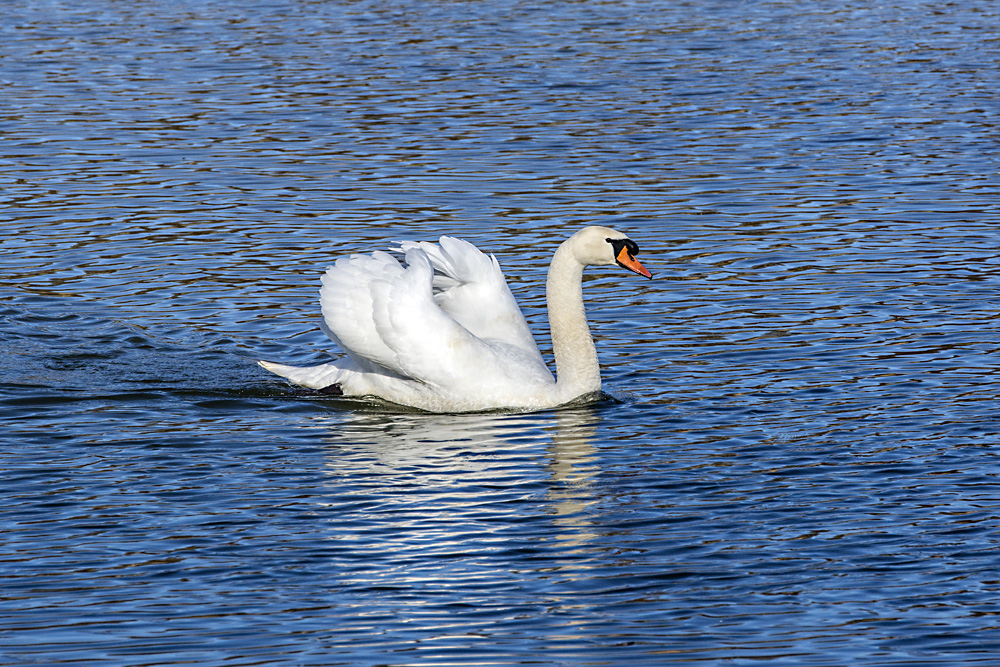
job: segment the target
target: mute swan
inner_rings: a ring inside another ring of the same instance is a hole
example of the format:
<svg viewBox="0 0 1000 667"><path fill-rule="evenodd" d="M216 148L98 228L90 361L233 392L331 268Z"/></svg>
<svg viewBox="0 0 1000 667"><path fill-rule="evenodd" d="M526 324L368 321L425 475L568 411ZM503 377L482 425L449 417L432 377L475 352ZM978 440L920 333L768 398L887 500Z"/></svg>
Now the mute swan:
<svg viewBox="0 0 1000 667"><path fill-rule="evenodd" d="M625 235L610 228L593 226L578 231L558 247L549 266L546 291L557 378L548 369L496 260L464 240L443 236L438 243L404 241L398 249L405 252L405 267L384 251L338 259L322 278L320 297L324 332L346 352L347 357L314 367L296 367L261 361L259 365L297 384L346 396L370 396L432 412L463 412L503 408L542 409L557 406L601 389L600 367L582 301L582 271L585 266L617 265L651 279L651 273L634 258L639 247Z"/></svg>

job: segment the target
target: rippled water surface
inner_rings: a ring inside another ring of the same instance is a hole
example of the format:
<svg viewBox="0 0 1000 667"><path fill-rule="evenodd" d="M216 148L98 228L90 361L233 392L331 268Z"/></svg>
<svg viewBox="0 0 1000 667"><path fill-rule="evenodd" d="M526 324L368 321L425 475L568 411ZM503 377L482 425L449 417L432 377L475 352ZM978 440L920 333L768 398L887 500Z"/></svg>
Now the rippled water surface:
<svg viewBox="0 0 1000 667"><path fill-rule="evenodd" d="M995 664L1000 647L999 310L1000 271L1000 9L995 2L519 2L6 2L0 28L0 387L1 664L217 665L674 664ZM590 269L584 289L611 399L538 414L437 415L391 411L300 392L254 365L257 359L318 364L336 352L318 329L318 274L338 256L385 247L395 240L458 235L497 255L546 355L550 352L542 289L548 258L562 238L586 223L615 226L637 239L653 282L608 269Z"/></svg>

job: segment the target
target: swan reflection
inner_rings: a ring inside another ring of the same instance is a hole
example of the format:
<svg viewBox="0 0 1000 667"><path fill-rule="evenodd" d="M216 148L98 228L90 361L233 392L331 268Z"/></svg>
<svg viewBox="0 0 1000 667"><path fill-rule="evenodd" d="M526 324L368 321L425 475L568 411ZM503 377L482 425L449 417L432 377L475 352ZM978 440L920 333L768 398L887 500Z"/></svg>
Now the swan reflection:
<svg viewBox="0 0 1000 667"><path fill-rule="evenodd" d="M594 538L588 516L598 465L593 441L600 418L595 406L582 406L544 413L522 414L451 414L359 412L338 413L335 419L324 419L330 449L327 466L332 491L343 492L346 486L357 488L361 479L364 494L378 496L378 507L384 510L387 504L405 505L433 522L445 516L453 523L462 523L462 517L474 516L485 521L491 516L522 513L537 516L539 499L545 504L542 511L559 529L554 538L571 545L584 545Z"/></svg>
<svg viewBox="0 0 1000 667"><path fill-rule="evenodd" d="M587 509L596 502L592 495L593 478L597 473L596 452L593 444L596 428L593 410L587 406L574 409L557 411L555 423L551 428L551 438L549 466L551 484L548 495L556 510L555 524L566 531L560 534L560 539L574 545L590 543L594 537Z"/></svg>

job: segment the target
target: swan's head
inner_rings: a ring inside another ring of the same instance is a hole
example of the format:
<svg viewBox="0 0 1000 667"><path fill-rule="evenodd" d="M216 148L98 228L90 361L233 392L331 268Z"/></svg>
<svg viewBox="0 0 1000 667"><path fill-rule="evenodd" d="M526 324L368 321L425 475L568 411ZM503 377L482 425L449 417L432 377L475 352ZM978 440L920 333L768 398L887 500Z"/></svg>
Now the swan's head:
<svg viewBox="0 0 1000 667"><path fill-rule="evenodd" d="M618 265L642 276L652 278L651 274L635 257L638 252L638 245L622 233L607 227L591 226L580 230L570 238L574 256L584 265Z"/></svg>

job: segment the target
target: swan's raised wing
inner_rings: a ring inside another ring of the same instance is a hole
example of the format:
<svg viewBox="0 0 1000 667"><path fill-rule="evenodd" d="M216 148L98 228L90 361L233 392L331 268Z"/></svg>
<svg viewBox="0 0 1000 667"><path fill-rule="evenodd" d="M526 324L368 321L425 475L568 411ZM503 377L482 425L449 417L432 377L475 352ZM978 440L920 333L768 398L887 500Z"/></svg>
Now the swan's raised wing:
<svg viewBox="0 0 1000 667"><path fill-rule="evenodd" d="M324 274L321 301L325 330L361 369L446 388L478 388L481 383L501 389L528 383L552 383L552 376L534 347L530 353L507 342L486 339L476 335L442 308L435 300L434 289L435 272L430 259L421 247L407 249L405 268L388 253L378 252L368 256L356 255L339 260Z"/></svg>
<svg viewBox="0 0 1000 667"><path fill-rule="evenodd" d="M395 354L397 371L405 376L443 388L468 387L471 379L494 375L498 372L491 347L482 339L474 335L436 304L432 292L433 269L427 256L419 249L409 249L406 254L407 265L405 273L399 280L380 282L373 285L373 323L381 339Z"/></svg>
<svg viewBox="0 0 1000 667"><path fill-rule="evenodd" d="M322 327L325 333L345 351L362 369L375 371L392 370L397 366L397 354L388 347L377 330L373 319L375 286L380 283L390 283L402 279L406 271L393 256L385 252L378 251L368 255L355 255L337 260L323 275L320 301L323 318Z"/></svg>
<svg viewBox="0 0 1000 667"><path fill-rule="evenodd" d="M496 341L517 347L543 363L535 341L523 315L511 292L495 257L483 253L472 244L460 239L442 236L438 244L426 242L401 242L400 247L405 251L419 249L425 254L434 270L433 283L435 301L441 309L475 336L486 341Z"/></svg>

